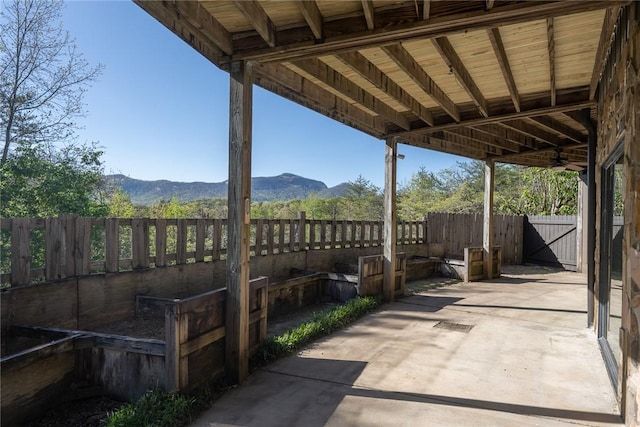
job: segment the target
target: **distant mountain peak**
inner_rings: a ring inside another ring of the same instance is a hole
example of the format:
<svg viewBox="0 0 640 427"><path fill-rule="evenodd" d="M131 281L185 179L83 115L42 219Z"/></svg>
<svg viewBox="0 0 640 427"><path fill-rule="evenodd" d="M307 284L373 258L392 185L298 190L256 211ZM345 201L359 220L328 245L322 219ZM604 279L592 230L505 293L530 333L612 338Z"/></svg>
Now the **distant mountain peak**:
<svg viewBox="0 0 640 427"><path fill-rule="evenodd" d="M228 180L217 183L195 182L183 182L164 180L141 180L129 177L122 174L106 175L107 182L120 188L129 195L134 204L150 205L161 200L170 200L174 198L181 202L185 202L202 199L217 198L227 198ZM329 188L323 182L307 178L291 173L284 173L271 177L252 177L252 201L284 201L296 199L304 199L314 193L321 197L338 197L344 192L345 184L341 184L335 187Z"/></svg>

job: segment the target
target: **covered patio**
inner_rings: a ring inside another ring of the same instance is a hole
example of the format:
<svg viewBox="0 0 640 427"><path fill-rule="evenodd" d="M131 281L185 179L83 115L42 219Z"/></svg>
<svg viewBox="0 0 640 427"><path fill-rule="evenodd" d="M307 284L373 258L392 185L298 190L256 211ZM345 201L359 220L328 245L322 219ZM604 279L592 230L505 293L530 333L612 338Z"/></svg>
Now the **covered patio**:
<svg viewBox="0 0 640 427"><path fill-rule="evenodd" d="M599 345L626 423L640 426L640 332L640 145L637 133L640 98L640 5L629 1L399 1L395 0L325 1L133 1L218 67L230 73L228 213L229 217L226 317L226 375L231 382L241 383L248 377L248 301L250 253L252 90L254 84L373 136L385 144L384 251L385 299L394 302L392 283L396 257L396 170L399 144L407 144L485 161L484 237L483 241L485 278L493 278L493 191L495 162L582 171L579 251L585 275L578 281L558 275L556 301L547 301L553 311L510 309L520 301L526 307L545 308L525 299L540 284L540 298L548 297L543 282L527 286L502 286L490 305L502 307L462 307L449 304L440 310L418 304L396 303L377 317L391 338L425 317L461 314L453 323L479 322L468 334L470 338L490 316L481 314L486 309L515 328L511 337L497 325L485 339L472 343L464 358L433 366L431 376L446 378L474 365L485 379L490 366L502 366L502 378L494 371L490 379L503 378L505 386L475 384L461 401L479 406L511 401L522 412L568 420L569 415L586 422L612 421L612 410L602 409L607 382L567 388L580 373L590 379L603 366ZM505 373L529 360L533 363L520 384L528 374L541 391L516 402ZM562 356L547 365L546 352L531 355L528 344L534 336L527 329L545 328L539 343L553 343ZM459 348L436 340L425 340L408 358L388 357L386 369L428 352ZM410 396L430 401L452 396L449 389L420 389L426 383L416 376ZM382 350L386 340L376 334L361 347L369 354L372 347ZM567 383L555 394L546 392L545 377ZM575 306L563 308L564 288L575 290ZM378 385L382 393L406 391L385 385L385 369ZM571 377L556 368L575 357ZM481 293L467 299L474 305L486 304ZM562 314L566 308L572 322L567 333ZM614 218L622 218L622 231L613 228ZM576 347L569 335L581 336L583 343ZM365 359L359 369L367 374L370 362ZM407 309L428 310L405 317ZM479 284L473 289L494 292ZM621 290L620 301L613 293Z"/></svg>
<svg viewBox="0 0 640 427"><path fill-rule="evenodd" d="M242 385L225 395L192 425L275 426L433 425L444 426L480 425L506 426L617 425L622 423L613 390L593 332L585 327L584 297L586 290L585 275L537 267L507 266L504 277L496 280L449 286L423 291L419 282L407 283L407 296L383 307L350 327L316 343L297 355L281 360L254 374Z"/></svg>

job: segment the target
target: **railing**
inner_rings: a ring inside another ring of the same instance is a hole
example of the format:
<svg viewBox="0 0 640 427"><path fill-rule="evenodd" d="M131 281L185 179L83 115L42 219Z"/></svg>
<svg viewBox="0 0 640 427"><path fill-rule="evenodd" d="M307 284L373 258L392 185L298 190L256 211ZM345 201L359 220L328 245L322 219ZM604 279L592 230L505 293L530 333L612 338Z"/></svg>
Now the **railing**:
<svg viewBox="0 0 640 427"><path fill-rule="evenodd" d="M59 218L30 219L26 218L0 219L0 227L2 250L0 254L1 282L5 287L26 285L31 283L99 273L113 273L121 271L177 265L226 259L227 241L227 219L91 218L67 215ZM306 220L303 213L300 218L287 220L251 219L251 252L252 256L280 254L288 252L344 248L381 246L383 242L383 221L321 220ZM426 243L426 221L398 222L397 241L398 245Z"/></svg>

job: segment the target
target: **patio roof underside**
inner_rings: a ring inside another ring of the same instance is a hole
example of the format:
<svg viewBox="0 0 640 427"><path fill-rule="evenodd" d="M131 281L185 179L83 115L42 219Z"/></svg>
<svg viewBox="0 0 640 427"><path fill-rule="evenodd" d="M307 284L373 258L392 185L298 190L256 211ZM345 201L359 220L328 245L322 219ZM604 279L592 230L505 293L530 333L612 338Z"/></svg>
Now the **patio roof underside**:
<svg viewBox="0 0 640 427"><path fill-rule="evenodd" d="M253 61L254 84L378 138L398 137L398 142L477 159L544 167L563 165L568 169L583 170L587 161L587 126L596 118L595 92L609 48L619 10L627 1L541 1L525 2L503 1L377 1L145 1L135 0L137 4L220 68L228 71L232 61Z"/></svg>

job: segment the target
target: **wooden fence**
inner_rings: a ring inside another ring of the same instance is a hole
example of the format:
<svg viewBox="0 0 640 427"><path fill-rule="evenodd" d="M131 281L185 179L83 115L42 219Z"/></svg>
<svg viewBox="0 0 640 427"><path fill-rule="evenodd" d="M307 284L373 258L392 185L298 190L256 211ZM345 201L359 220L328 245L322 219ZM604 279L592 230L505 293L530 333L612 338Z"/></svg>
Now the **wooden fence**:
<svg viewBox="0 0 640 427"><path fill-rule="evenodd" d="M442 244L444 254L462 258L464 253L464 248L471 247L483 247L483 214L476 214L427 213L427 242ZM493 244L501 247L502 264L511 264L515 265L522 264L523 256L523 216L494 215L494 227Z"/></svg>
<svg viewBox="0 0 640 427"><path fill-rule="evenodd" d="M0 219L0 228L2 247L0 263L2 286L17 286L75 276L187 264L226 259L227 239L227 219L213 219L90 218L69 215L58 218L30 219L26 218ZM383 245L383 221L307 220L303 214L297 219L278 220L268 219L251 219L251 255L272 255L290 252L348 248L378 247ZM444 243L446 254L462 257L464 247L482 245L482 216L430 213L425 221L398 222L397 245L416 245L428 243ZM502 246L505 263L521 263L522 217L496 216L496 244Z"/></svg>

